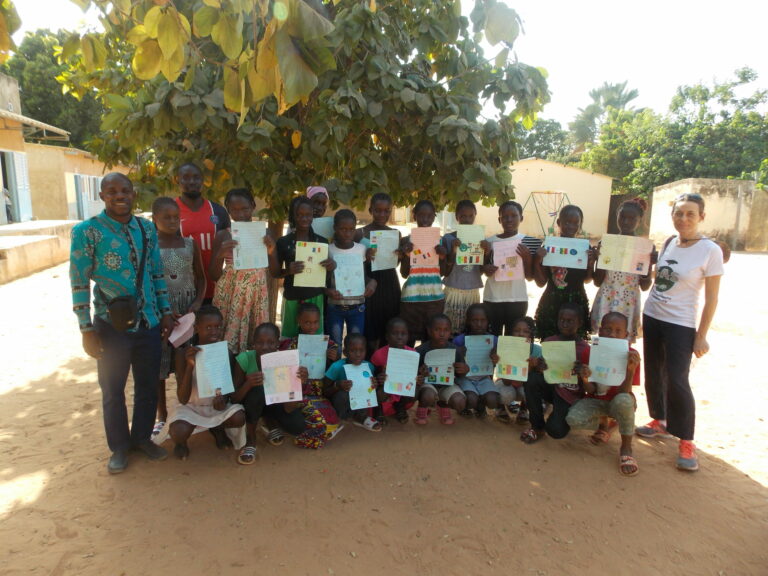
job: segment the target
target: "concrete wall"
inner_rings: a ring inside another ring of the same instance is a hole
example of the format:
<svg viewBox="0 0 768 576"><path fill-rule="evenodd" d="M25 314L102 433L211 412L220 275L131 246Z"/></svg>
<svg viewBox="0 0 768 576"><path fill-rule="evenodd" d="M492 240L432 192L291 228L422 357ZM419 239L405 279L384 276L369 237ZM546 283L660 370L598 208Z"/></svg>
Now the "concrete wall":
<svg viewBox="0 0 768 576"><path fill-rule="evenodd" d="M582 231L585 236L593 238L602 236L607 230L612 184L612 178L607 176L545 160L533 158L519 161L512 166L512 183L514 187L515 200L524 206L524 218L519 231L532 236L540 237L557 233L555 222L556 217L548 214L556 211L564 204L577 204L585 214ZM478 202L476 224L485 225L487 234L491 235L501 231L501 227L498 221L498 208L482 206ZM454 223L452 214L446 213L444 217L438 219L438 223L444 223L446 228L453 229ZM540 194L540 192L552 192L547 194Z"/></svg>
<svg viewBox="0 0 768 576"><path fill-rule="evenodd" d="M0 74L0 108L7 111L18 114L22 114L20 99L20 92L17 79L13 77L4 74Z"/></svg>
<svg viewBox="0 0 768 576"><path fill-rule="evenodd" d="M745 249L749 251L764 252L768 251L768 191L764 190L755 190L753 194L749 223L745 241Z"/></svg>
<svg viewBox="0 0 768 576"><path fill-rule="evenodd" d="M657 244L661 243L668 237L676 233L671 218L671 209L674 198L685 193L695 193L701 195L705 202L705 218L699 228L705 235L723 241L736 250L744 250L752 214L752 206L755 193L754 182L742 180L702 179L685 179L654 188L650 225L650 236ZM765 228L765 217L754 225ZM752 243L760 243L756 233Z"/></svg>
<svg viewBox="0 0 768 576"><path fill-rule="evenodd" d="M71 175L76 174L101 177L110 171L128 172L128 168L120 166L107 170L104 165L88 152L78 149L27 143L25 149L27 153L33 210L36 219L60 219L77 218L77 200Z"/></svg>
<svg viewBox="0 0 768 576"><path fill-rule="evenodd" d="M71 231L76 222L70 221L54 221L40 222L32 222L16 223L0 227L0 284L8 282L66 261L69 257L69 252L71 240Z"/></svg>

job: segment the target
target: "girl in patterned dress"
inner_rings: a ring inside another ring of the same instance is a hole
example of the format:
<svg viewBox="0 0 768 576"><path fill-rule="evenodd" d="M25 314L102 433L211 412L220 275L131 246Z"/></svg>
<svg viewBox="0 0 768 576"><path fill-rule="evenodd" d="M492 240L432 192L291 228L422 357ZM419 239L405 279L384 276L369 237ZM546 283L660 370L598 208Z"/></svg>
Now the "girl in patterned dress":
<svg viewBox="0 0 768 576"><path fill-rule="evenodd" d="M602 318L609 312L619 312L628 318L628 338L631 343L642 336L640 317L640 290L647 291L651 285L650 266L648 272L645 276L618 271L608 271L596 268L593 273L593 282L599 289L594 300L591 313L592 331L596 333L599 329ZM643 217L647 206L645 200L638 198L622 202L617 213L617 222L621 235L634 236L637 228Z"/></svg>
<svg viewBox="0 0 768 576"><path fill-rule="evenodd" d="M267 268L235 270L232 264L232 252L237 243L232 237L230 229L219 231L214 239L213 254L208 272L210 278L217 282L212 305L219 308L224 316L225 332L224 339L228 342L229 350L236 354L253 348L254 330L261 324L269 321L269 308ZM249 189L239 188L230 190L226 195L225 204L232 220L238 222L251 222L256 206L253 195ZM274 241L268 233L263 239L269 253L275 250Z"/></svg>
<svg viewBox="0 0 768 576"><path fill-rule="evenodd" d="M180 234L180 211L175 199L168 197L159 197L152 204L152 218L158 233L158 242L172 313L176 319L188 313L195 313L201 306L205 293L206 283L200 249L191 238L183 238ZM174 368L173 347L167 341L163 346L158 391L157 423L153 431L153 435L159 434L167 419L166 388L166 380Z"/></svg>

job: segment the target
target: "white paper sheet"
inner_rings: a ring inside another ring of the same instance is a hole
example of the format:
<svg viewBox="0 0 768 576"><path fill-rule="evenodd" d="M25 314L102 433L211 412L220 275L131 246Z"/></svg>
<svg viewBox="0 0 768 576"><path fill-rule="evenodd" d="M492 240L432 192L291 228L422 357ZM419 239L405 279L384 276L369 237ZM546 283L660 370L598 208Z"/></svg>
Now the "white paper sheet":
<svg viewBox="0 0 768 576"><path fill-rule="evenodd" d="M182 316L176 320L176 324L173 329L168 339L171 345L176 348L184 344L191 339L194 333L195 313L189 313Z"/></svg>
<svg viewBox="0 0 768 576"><path fill-rule="evenodd" d="M375 257L371 263L371 270L376 271L396 268L398 263L398 256L395 252L399 247L400 237L398 231L394 230L381 230L370 232L370 242L371 248L377 248Z"/></svg>
<svg viewBox="0 0 768 576"><path fill-rule="evenodd" d="M304 263L305 268L301 273L294 276L294 287L326 287L326 269L321 266L320 262L328 259L328 245L323 243L305 242L300 242L296 241L296 261Z"/></svg>
<svg viewBox="0 0 768 576"><path fill-rule="evenodd" d="M307 367L309 379L321 379L325 376L327 361L327 352L329 341L329 336L325 335L317 335L299 334L298 341L299 360L300 366Z"/></svg>
<svg viewBox="0 0 768 576"><path fill-rule="evenodd" d="M237 222L233 221L231 224L231 230L232 238L238 242L233 251L233 265L235 270L240 270L264 268L268 267L268 258L267 249L264 243L264 238L266 234L266 223L258 221L248 222Z"/></svg>
<svg viewBox="0 0 768 576"><path fill-rule="evenodd" d="M625 380L628 360L629 344L627 340L601 337L593 337L591 345L589 366L592 373L590 381L598 384L598 394L605 394L604 387L611 387L620 386Z"/></svg>
<svg viewBox="0 0 768 576"><path fill-rule="evenodd" d="M552 341L550 342L542 342L542 355L548 367L544 374L545 381L550 384L578 384L578 377L573 373L574 365L577 359L576 350L576 345L574 341Z"/></svg>
<svg viewBox="0 0 768 576"><path fill-rule="evenodd" d="M411 230L410 240L413 245L413 250L410 258L412 267L433 267L439 265L439 257L434 248L439 245L440 239L440 229L436 227L427 227L423 228L417 227Z"/></svg>
<svg viewBox="0 0 768 576"><path fill-rule="evenodd" d="M458 248L456 254L456 265L467 266L478 266L483 264L484 258L484 252L480 244L485 238L485 227L482 225L457 225L457 236L461 243Z"/></svg>
<svg viewBox="0 0 768 576"><path fill-rule="evenodd" d="M260 359L261 367L264 377L264 392L267 405L296 401L302 400L302 385L297 373L299 366L299 350L287 350L262 355Z"/></svg>
<svg viewBox="0 0 768 576"><path fill-rule="evenodd" d="M501 282L516 280L524 278L524 268L522 260L517 253L517 249L520 243L520 239L498 240L492 244L493 254L493 264L498 268L494 275L495 280Z"/></svg>
<svg viewBox="0 0 768 576"><path fill-rule="evenodd" d="M499 362L496 373L498 378L523 382L527 381L529 373L529 367L528 360L530 356L531 344L524 337L506 336L499 336L497 344L497 354L499 357Z"/></svg>
<svg viewBox="0 0 768 576"><path fill-rule="evenodd" d="M314 218L311 226L313 231L320 236L330 241L333 237L334 228L333 223L333 217L322 217L318 218Z"/></svg>
<svg viewBox="0 0 768 576"><path fill-rule="evenodd" d="M387 377L384 387L384 391L388 394L394 394L402 396L414 397L416 388L416 379L418 374L419 360L419 355L417 352L403 349L390 348L389 347L386 370Z"/></svg>
<svg viewBox="0 0 768 576"><path fill-rule="evenodd" d="M208 398L235 392L231 372L227 341L222 341L211 344L199 346L200 350L195 356L195 376L199 398Z"/></svg>
<svg viewBox="0 0 768 576"><path fill-rule="evenodd" d="M456 360L456 349L435 349L426 353L424 360L425 365L428 367L428 374L424 382L436 386L454 385L454 364Z"/></svg>
<svg viewBox="0 0 768 576"><path fill-rule="evenodd" d="M608 270L618 271L641 275L646 275L649 269L654 245L652 240L640 237L620 235L604 234L601 240L600 253L597 264L597 268Z"/></svg>
<svg viewBox="0 0 768 576"><path fill-rule="evenodd" d="M372 385L371 379L373 375L370 367L366 362L357 366L345 363L344 368L347 379L352 381L352 387L349 392L350 406L352 410L375 407L378 405L375 389Z"/></svg>
<svg viewBox="0 0 768 576"><path fill-rule="evenodd" d="M467 335L465 338L465 345L466 349L465 360L470 370L466 376L491 376L493 373L493 363L490 356L494 346L494 337L491 335Z"/></svg>
<svg viewBox="0 0 768 576"><path fill-rule="evenodd" d="M543 265L547 266L580 269L586 269L588 262L588 250L590 246L589 240L580 238L571 238L555 236L546 236L544 243L544 247L548 251L543 261Z"/></svg>
<svg viewBox="0 0 768 576"><path fill-rule="evenodd" d="M365 291L365 280L363 264L363 259L361 253L338 253L333 256L336 266L334 273L335 287L345 298L362 296Z"/></svg>

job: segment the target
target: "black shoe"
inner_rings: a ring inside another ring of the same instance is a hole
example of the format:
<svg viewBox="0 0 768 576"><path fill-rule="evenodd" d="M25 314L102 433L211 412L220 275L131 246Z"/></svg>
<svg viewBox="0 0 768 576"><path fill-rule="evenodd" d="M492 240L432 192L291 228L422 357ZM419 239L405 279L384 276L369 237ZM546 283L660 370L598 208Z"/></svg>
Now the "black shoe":
<svg viewBox="0 0 768 576"><path fill-rule="evenodd" d="M167 451L163 448L150 440L146 440L135 447L136 450L144 453L150 460L157 461L165 460L168 456Z"/></svg>
<svg viewBox="0 0 768 576"><path fill-rule="evenodd" d="M114 452L113 452L109 459L107 468L110 474L117 474L121 473L126 469L128 462L128 454L126 450L119 450Z"/></svg>

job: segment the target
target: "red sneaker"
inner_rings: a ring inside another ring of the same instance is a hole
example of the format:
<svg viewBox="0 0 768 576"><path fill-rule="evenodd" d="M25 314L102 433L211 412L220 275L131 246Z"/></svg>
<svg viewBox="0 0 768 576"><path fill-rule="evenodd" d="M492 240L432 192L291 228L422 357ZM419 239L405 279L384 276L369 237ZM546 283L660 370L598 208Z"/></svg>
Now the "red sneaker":
<svg viewBox="0 0 768 576"><path fill-rule="evenodd" d="M646 438L672 438L673 436L667 431L665 426L655 419L644 426L638 427L635 429L635 433L639 436Z"/></svg>
<svg viewBox="0 0 768 576"><path fill-rule="evenodd" d="M684 440L680 440L679 449L679 455L677 461L677 468L686 471L697 471L699 468L695 445L692 441Z"/></svg>

